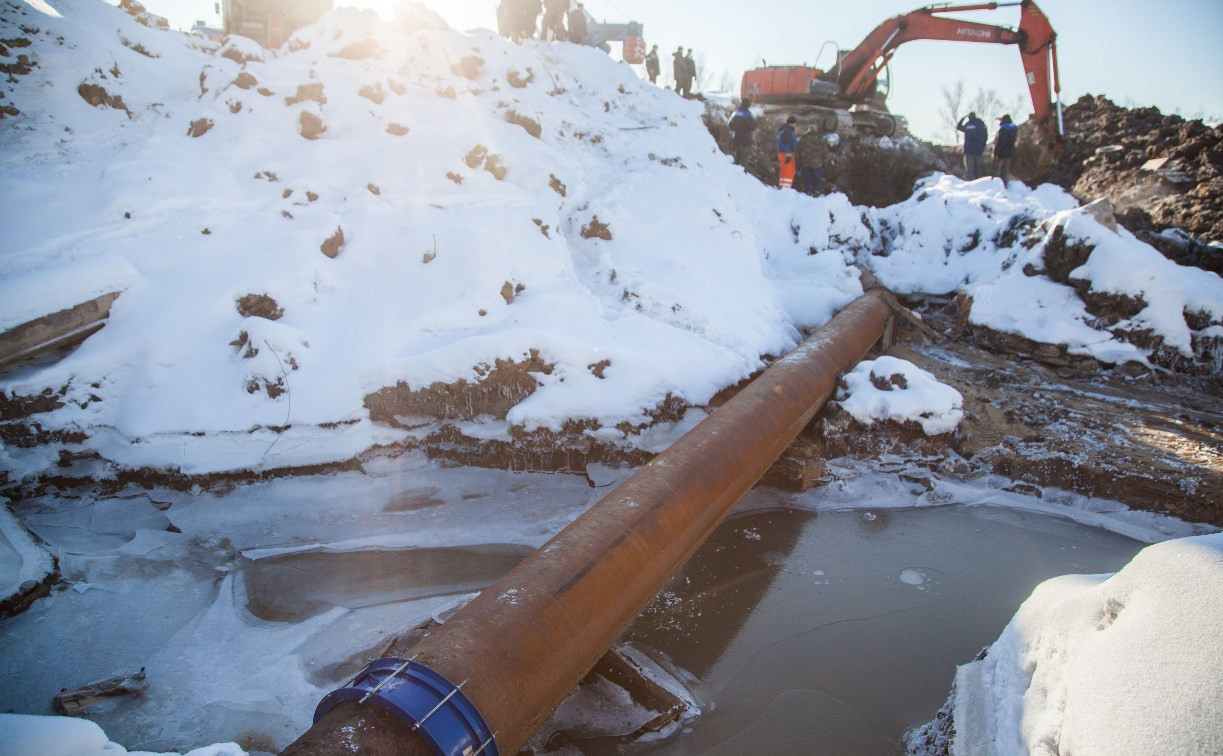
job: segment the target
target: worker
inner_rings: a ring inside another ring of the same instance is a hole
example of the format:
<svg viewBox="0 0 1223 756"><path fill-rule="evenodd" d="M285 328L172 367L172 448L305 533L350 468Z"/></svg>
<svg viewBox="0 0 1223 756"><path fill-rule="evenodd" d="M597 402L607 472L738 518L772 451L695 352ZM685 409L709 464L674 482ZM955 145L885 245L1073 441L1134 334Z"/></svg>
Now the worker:
<svg viewBox="0 0 1223 756"><path fill-rule="evenodd" d="M1018 127L1013 122L1009 113L999 117L1000 125L995 140L993 151L995 163L995 174L1003 180L1004 184L1008 183L1011 162L1014 155L1018 132Z"/></svg>
<svg viewBox="0 0 1223 756"><path fill-rule="evenodd" d="M658 54L658 45L655 44L647 55L645 60L647 76L652 84L656 84L656 80L660 73L660 64Z"/></svg>
<svg viewBox="0 0 1223 756"><path fill-rule="evenodd" d="M565 39L565 22L570 0L544 0L544 12L543 25L541 29L541 39L546 39L550 36L553 42Z"/></svg>
<svg viewBox="0 0 1223 756"><path fill-rule="evenodd" d="M796 116L790 116L785 123L778 129L777 144L779 167L779 187L783 189L792 187L796 171L795 154L797 147L797 138L795 128L797 121Z"/></svg>
<svg viewBox="0 0 1223 756"><path fill-rule="evenodd" d="M577 44L588 44L589 40L589 36L586 11L583 3L578 2L575 8L568 13L568 36L569 40Z"/></svg>
<svg viewBox="0 0 1223 756"><path fill-rule="evenodd" d="M693 57L693 48L688 48L687 54L685 57L685 64L689 91L690 91L697 78L697 73L696 64Z"/></svg>
<svg viewBox="0 0 1223 756"><path fill-rule="evenodd" d="M813 123L808 128L807 132L797 140L797 155L798 167L802 183L802 191L811 196L816 196L822 193L823 168L827 159L828 145L820 128L817 124Z"/></svg>
<svg viewBox="0 0 1223 756"><path fill-rule="evenodd" d="M964 134L964 143L963 147L966 179L970 181L979 178L983 175L982 158L988 138L988 133L985 123L977 117L976 112L971 112L958 122L956 128Z"/></svg>
<svg viewBox="0 0 1223 756"><path fill-rule="evenodd" d="M756 126L756 122L750 111L751 99L744 96L739 107L732 115L728 122L728 126L732 134L732 151L734 163L746 169L750 160Z"/></svg>
<svg viewBox="0 0 1223 756"><path fill-rule="evenodd" d="M688 68L682 45L673 53L673 73L675 81L675 91L684 97L687 97L691 89L691 79L688 74Z"/></svg>

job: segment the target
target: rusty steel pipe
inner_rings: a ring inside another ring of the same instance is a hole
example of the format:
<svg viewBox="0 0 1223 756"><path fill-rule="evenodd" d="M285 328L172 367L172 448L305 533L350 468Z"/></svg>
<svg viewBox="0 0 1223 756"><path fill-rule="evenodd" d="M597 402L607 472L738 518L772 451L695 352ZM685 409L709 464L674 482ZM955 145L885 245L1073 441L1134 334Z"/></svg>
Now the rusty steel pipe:
<svg viewBox="0 0 1223 756"><path fill-rule="evenodd" d="M450 618L411 649L419 661L452 681L469 680L464 690L496 735L499 753L515 754L583 677L831 397L840 374L858 363L882 334L892 309L877 289L854 301L792 352L776 362L739 393ZM331 710L284 753L341 753L323 744L338 732L371 731L367 707L346 703ZM394 732L383 732L384 743L396 743L397 752L378 747L378 753L424 753L406 724ZM343 746L362 745L347 737Z"/></svg>

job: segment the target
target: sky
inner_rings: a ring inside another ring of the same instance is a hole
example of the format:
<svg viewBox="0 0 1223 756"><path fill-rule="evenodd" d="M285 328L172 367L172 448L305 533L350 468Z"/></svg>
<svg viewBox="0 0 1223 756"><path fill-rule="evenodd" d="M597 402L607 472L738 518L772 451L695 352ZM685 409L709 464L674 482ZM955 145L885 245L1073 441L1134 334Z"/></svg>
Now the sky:
<svg viewBox="0 0 1223 756"><path fill-rule="evenodd" d="M1156 4L1134 0L1043 0L1040 4L1059 34L1059 55L1065 105L1085 94L1105 94L1122 106L1158 106L1163 112L1217 121L1223 118L1223 89L1215 72L1223 69L1223 49L1215 38L1223 26L1223 3L1213 0L1169 0ZM812 64L826 40L845 48L856 46L879 22L922 6L921 0L859 0L838 3L797 0L757 0L750 15L741 3L712 3L707 0L588 0L585 7L597 18L613 22L635 20L644 24L647 42L666 52L681 44L695 49L710 72L706 89L714 89L725 80L737 83L743 71L766 61L773 64ZM953 136L939 113L943 89L963 80L968 93L994 88L1004 103L1029 105L1018 55L1013 47L930 41L909 43L899 50L893 61L893 90L888 106L908 118L914 135L947 143ZM456 29L495 28L495 0L425 0ZM218 24L213 0L144 0L147 7L184 29L196 18ZM961 16L1008 27L1018 25L1019 8L1009 7ZM336 5L368 6L388 15L394 0L336 0Z"/></svg>

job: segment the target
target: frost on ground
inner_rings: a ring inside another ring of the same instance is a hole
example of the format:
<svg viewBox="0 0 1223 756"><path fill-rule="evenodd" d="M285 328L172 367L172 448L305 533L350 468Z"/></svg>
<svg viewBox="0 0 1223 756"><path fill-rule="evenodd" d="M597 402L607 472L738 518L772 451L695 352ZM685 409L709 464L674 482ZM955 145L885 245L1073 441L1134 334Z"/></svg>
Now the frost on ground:
<svg viewBox="0 0 1223 756"><path fill-rule="evenodd" d="M950 709L953 732L949 743L934 734L948 731L946 719L912 735L910 753L1045 754L1095 751L1105 744L1111 753L1218 753L1223 747L1223 691L1217 674L1223 666L1223 612L1216 597L1223 582L1223 536L1216 534L1180 539L1150 546L1115 575L1075 575L1055 578L1040 585L982 657L957 669Z"/></svg>
<svg viewBox="0 0 1223 756"><path fill-rule="evenodd" d="M61 474L90 479L136 470L181 477L345 464L374 448L425 447L461 460L483 458L520 467L580 469L588 461L642 460L653 425L675 423L760 369L862 292L859 264L900 294L962 294L970 322L985 330L1012 333L1105 363L1150 362L1189 371L1216 371L1223 318L1223 282L1215 275L1173 265L1057 188L932 176L908 200L886 208L856 209L841 194L812 198L763 186L729 162L704 126L702 107L644 82L597 50L569 45L511 44L487 32L457 33L417 7L390 25L371 12L337 9L272 52L232 37L222 46L143 24L102 2L62 0L55 15L28 4L1 19L3 38L22 38L30 63L5 90L18 114L5 119L1 184L10 202L0 278L14 292L52 291L66 301L26 296L3 299L0 323L19 323L102 289L121 292L105 327L66 357L3 376L4 464L9 485Z"/></svg>

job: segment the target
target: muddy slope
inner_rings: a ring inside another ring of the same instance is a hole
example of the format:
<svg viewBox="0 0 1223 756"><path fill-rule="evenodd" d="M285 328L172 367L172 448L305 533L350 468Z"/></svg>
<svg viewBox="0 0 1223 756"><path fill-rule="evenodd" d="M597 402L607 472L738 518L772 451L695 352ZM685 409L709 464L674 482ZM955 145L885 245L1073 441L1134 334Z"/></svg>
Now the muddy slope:
<svg viewBox="0 0 1223 756"><path fill-rule="evenodd" d="M1192 254L1202 259L1188 263L1219 272L1223 261L1223 227L1223 125L1209 126L1199 120L1188 120L1176 115L1164 115L1155 107L1129 108L1118 106L1106 97L1086 95L1064 110L1066 144L1058 160L1034 166L1031 144L1036 132L1032 123L1021 126L1021 139L1027 147L1017 159L1019 175L1030 173L1036 181L1059 184L1084 202L1107 196L1118 209L1119 221L1146 241L1163 231L1178 228L1206 243L1177 254ZM1168 244L1154 244L1167 254Z"/></svg>

